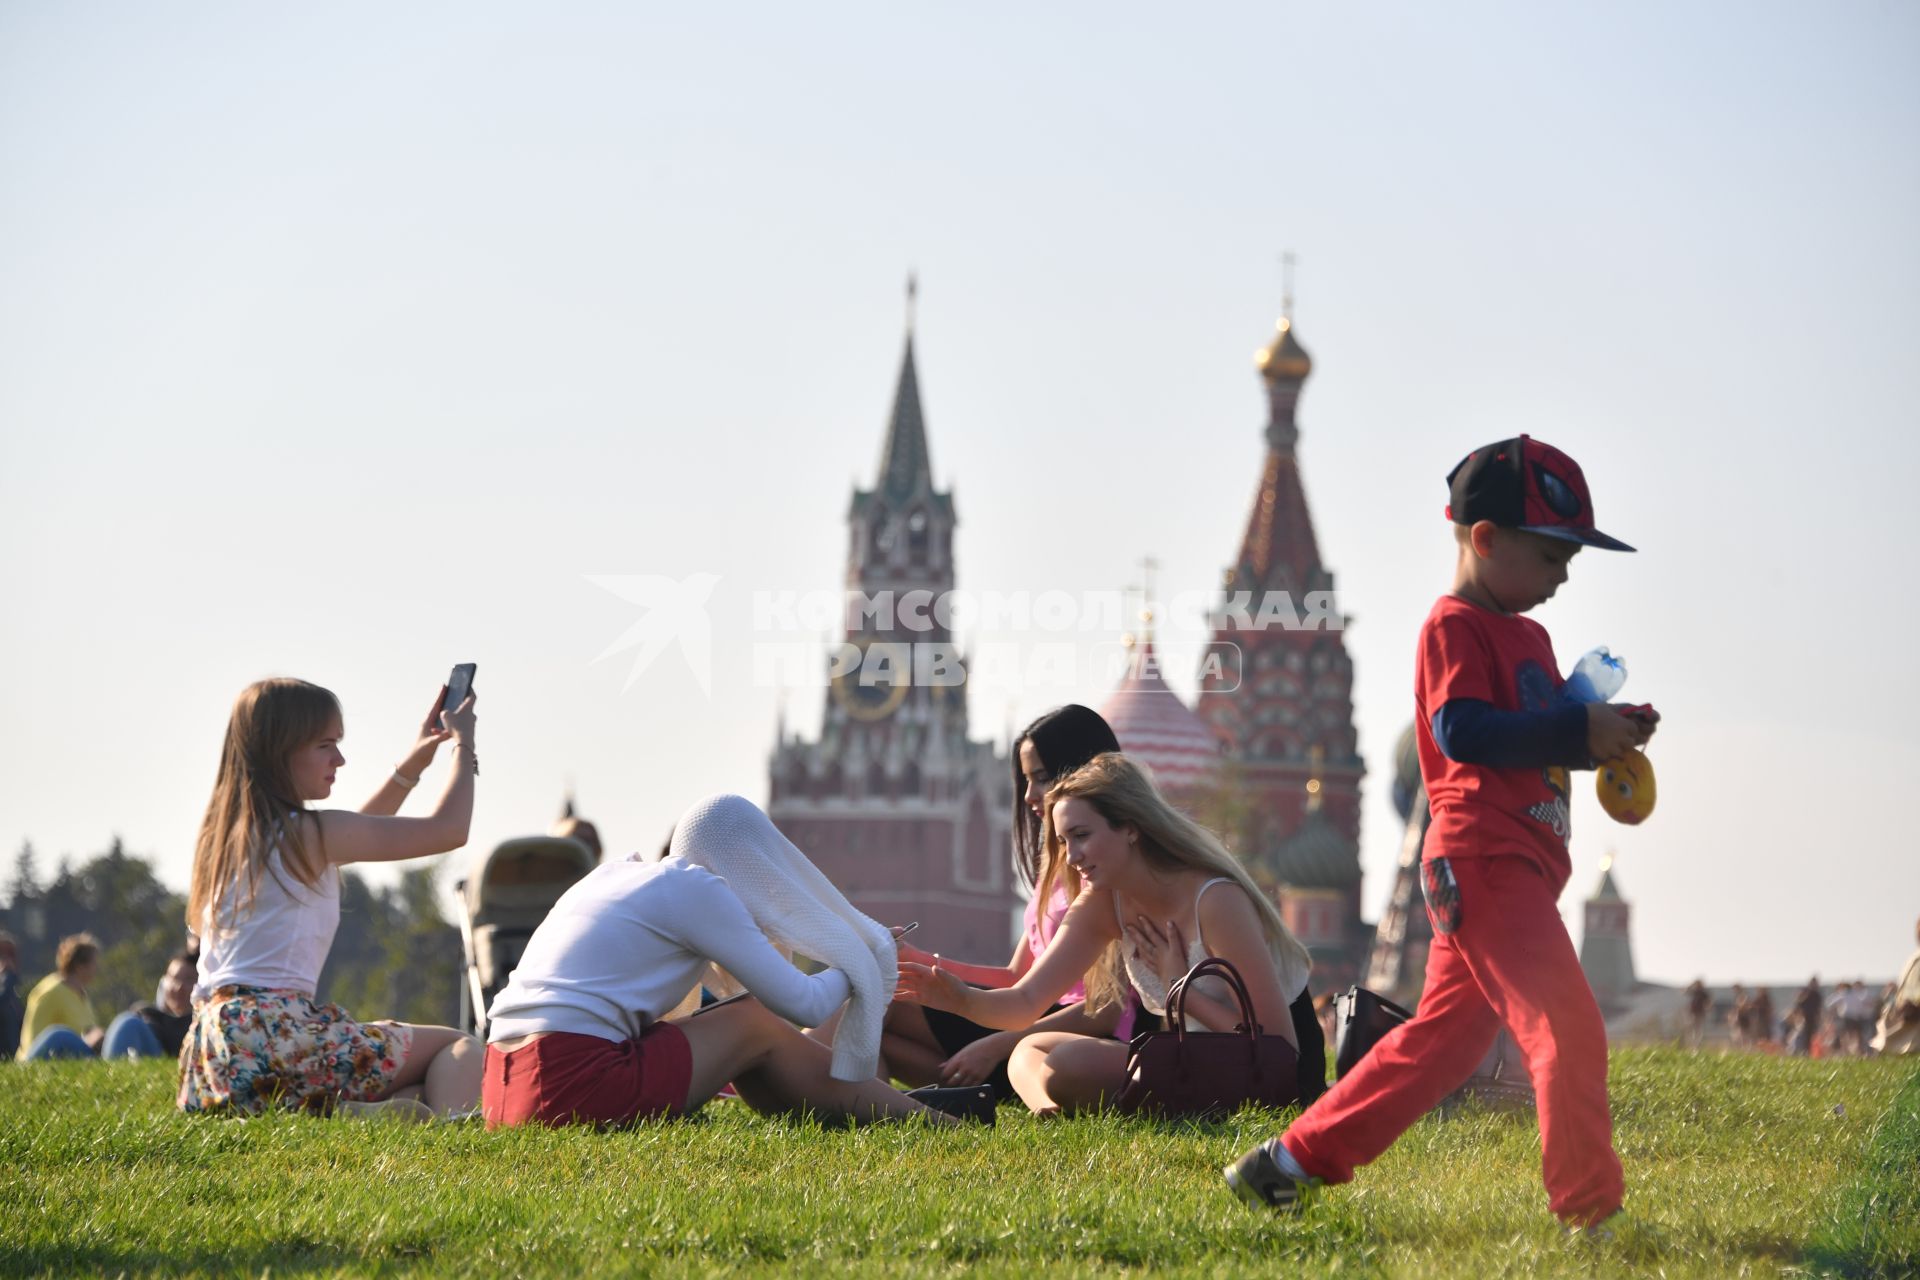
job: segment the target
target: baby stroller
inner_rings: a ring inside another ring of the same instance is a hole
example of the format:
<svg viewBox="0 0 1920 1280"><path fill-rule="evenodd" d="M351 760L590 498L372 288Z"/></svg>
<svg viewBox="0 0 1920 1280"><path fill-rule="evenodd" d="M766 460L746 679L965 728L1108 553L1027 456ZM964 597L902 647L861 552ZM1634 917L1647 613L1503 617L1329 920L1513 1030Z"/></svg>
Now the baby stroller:
<svg viewBox="0 0 1920 1280"><path fill-rule="evenodd" d="M487 1010L493 998L506 984L531 936L561 895L596 866L595 854L582 842L569 837L537 836L507 840L491 850L475 873L455 886L462 899L461 927L465 962L465 980L462 987L461 1024L484 1039L487 1027Z"/></svg>

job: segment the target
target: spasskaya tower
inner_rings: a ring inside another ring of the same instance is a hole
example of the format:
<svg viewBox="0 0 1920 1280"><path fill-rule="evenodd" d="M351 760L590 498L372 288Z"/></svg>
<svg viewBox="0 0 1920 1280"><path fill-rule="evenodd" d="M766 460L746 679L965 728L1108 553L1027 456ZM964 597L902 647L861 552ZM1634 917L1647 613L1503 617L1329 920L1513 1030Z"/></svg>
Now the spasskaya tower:
<svg viewBox="0 0 1920 1280"><path fill-rule="evenodd" d="M1009 760L990 743L970 740L966 672L940 602L956 586L953 540L957 519L952 493L934 487L910 322L874 487L854 490L849 511L843 641L831 657L819 740L807 741L781 730L770 760L768 816L860 909L884 923L922 922L916 946L957 954L994 958L1009 945L1020 902L1010 863L1012 786Z"/></svg>

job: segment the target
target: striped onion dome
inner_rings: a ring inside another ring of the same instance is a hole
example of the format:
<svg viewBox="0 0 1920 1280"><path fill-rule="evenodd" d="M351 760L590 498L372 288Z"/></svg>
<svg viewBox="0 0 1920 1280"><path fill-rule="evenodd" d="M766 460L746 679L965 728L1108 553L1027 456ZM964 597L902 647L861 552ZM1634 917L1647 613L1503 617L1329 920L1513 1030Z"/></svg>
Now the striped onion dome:
<svg viewBox="0 0 1920 1280"><path fill-rule="evenodd" d="M1150 636L1130 649L1127 673L1100 709L1127 755L1146 762L1159 786L1170 791L1191 793L1211 783L1220 759L1220 744L1211 729L1168 687L1161 674Z"/></svg>

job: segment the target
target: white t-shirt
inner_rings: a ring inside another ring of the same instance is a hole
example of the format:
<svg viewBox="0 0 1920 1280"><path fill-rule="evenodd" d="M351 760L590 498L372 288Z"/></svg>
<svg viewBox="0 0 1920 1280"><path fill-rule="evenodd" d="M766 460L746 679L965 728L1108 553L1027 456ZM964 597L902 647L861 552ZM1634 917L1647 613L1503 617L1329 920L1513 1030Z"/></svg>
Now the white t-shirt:
<svg viewBox="0 0 1920 1280"><path fill-rule="evenodd" d="M287 870L278 843L270 849L252 904L243 908L235 904L244 892L243 883L231 887L222 907L217 925L210 917L201 921L202 952L193 997L196 1004L221 987L239 985L314 993L340 918L339 869L329 866L310 890Z"/></svg>
<svg viewBox="0 0 1920 1280"><path fill-rule="evenodd" d="M620 861L599 866L564 893L531 938L516 969L489 1009L488 1039L496 1043L536 1032L565 1031L619 1041L634 1038L680 1003L697 982L709 961L723 967L774 1012L801 1025L818 1025L849 998L850 988L846 975L832 968L810 976L799 971L773 946L726 883L711 872L671 856L658 862Z"/></svg>

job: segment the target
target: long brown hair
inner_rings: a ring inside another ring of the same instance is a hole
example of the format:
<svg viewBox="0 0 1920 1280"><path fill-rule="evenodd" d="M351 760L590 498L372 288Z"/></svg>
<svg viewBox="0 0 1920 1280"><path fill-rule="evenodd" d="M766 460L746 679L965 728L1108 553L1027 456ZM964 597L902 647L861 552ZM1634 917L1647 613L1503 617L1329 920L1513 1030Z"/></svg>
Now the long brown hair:
<svg viewBox="0 0 1920 1280"><path fill-rule="evenodd" d="M1050 895L1056 882L1065 882L1070 895L1078 895L1081 877L1066 863L1065 846L1054 825L1053 808L1061 799L1082 798L1112 827L1130 826L1139 836L1139 850L1150 866L1162 871L1198 870L1229 879L1240 886L1252 901L1275 956L1293 955L1304 971L1311 963L1307 950L1287 928L1274 902L1263 893L1219 838L1171 805L1160 793L1144 768L1122 754L1107 752L1056 781L1047 794L1043 817L1044 849L1038 895ZM1123 938L1111 943L1085 979L1090 1010L1121 1002L1129 988L1124 966Z"/></svg>
<svg viewBox="0 0 1920 1280"><path fill-rule="evenodd" d="M319 741L341 714L338 701L330 691L298 679L272 678L253 683L238 696L230 716L214 788L196 841L187 913L188 928L201 932L209 915L218 922L223 906L250 909L272 843L281 844L285 868L308 889L316 887L326 867L322 849L307 850L299 823L283 821L291 811L303 809L287 763L292 752Z"/></svg>

